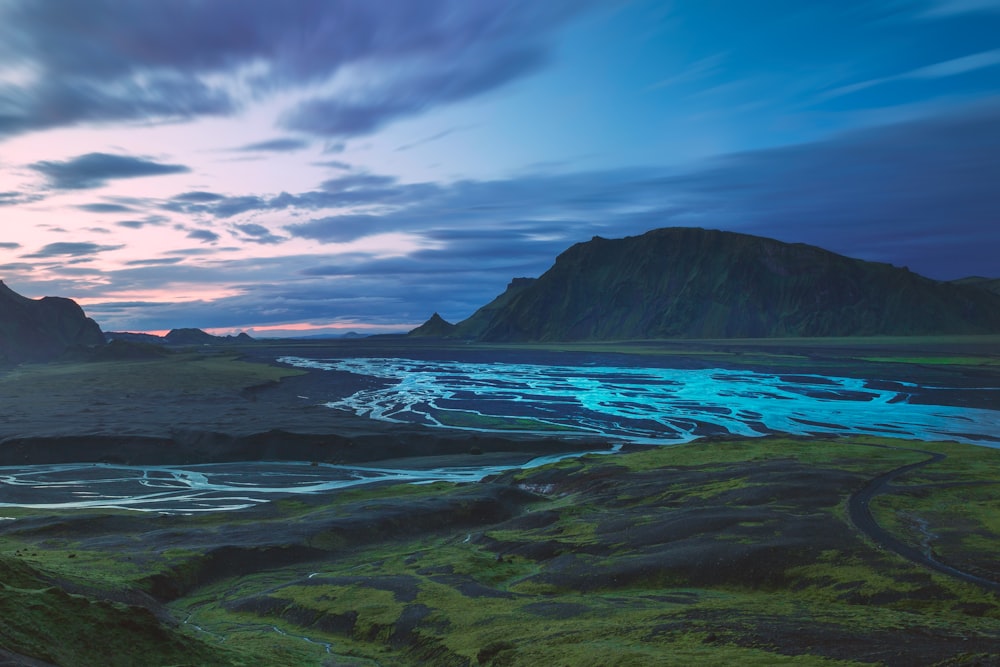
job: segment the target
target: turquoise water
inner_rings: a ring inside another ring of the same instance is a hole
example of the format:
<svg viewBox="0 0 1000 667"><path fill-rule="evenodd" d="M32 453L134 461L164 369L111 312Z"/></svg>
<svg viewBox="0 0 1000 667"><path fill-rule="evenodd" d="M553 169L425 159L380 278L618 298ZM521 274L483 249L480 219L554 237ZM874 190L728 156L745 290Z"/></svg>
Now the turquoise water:
<svg viewBox="0 0 1000 667"><path fill-rule="evenodd" d="M469 483L513 469L529 469L579 455L585 452L541 456L519 464L428 468L422 469L286 462L243 462L200 464L177 466L140 466L76 463L0 467L0 510L11 507L54 510L108 508L169 514L184 514L240 510L288 495L325 493L382 482L422 484L440 481ZM0 515L0 521L16 519Z"/></svg>
<svg viewBox="0 0 1000 667"><path fill-rule="evenodd" d="M913 403L909 399L924 388L915 384L880 378L869 380L811 374L773 374L731 369L685 369L495 363L379 358L313 359L286 357L280 360L295 366L347 372L384 380L376 386L325 403L331 408L346 410L375 419L481 431L537 430L547 432L569 430L638 442L677 443L716 433L753 436L771 433L810 434L864 434L926 440L952 440L995 447L1000 446L1000 411L962 407ZM995 386L966 391L998 391Z"/></svg>

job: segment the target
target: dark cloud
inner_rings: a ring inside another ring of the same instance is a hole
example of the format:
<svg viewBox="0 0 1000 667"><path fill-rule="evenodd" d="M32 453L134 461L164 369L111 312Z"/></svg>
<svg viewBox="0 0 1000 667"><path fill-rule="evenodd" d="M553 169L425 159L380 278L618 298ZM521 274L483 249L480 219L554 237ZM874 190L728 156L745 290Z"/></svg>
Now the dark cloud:
<svg viewBox="0 0 1000 667"><path fill-rule="evenodd" d="M547 59L547 33L593 3L581 0L488 0L479 2L384 0L375 4L358 0L300 0L290 5L261 0L138 3L121 0L52 0L42 3L25 0L13 0L0 5L0 62L28 66L36 74L30 84L0 86L0 136L59 126L129 120L175 119L235 113L247 99L327 80L343 68L380 63L379 81L393 72L391 86L360 87L342 96L311 100L287 114L286 125L329 137L363 133L399 117L484 92L536 70Z"/></svg>
<svg viewBox="0 0 1000 667"><path fill-rule="evenodd" d="M325 136L348 137L368 134L401 117L417 114L433 106L462 100L492 89L540 69L547 62L544 48L528 46L500 53L472 54L468 58L442 63L435 70L398 80L388 81L359 97L336 95L306 101L284 115L280 123L288 129Z"/></svg>
<svg viewBox="0 0 1000 667"><path fill-rule="evenodd" d="M99 153L90 153L65 161L43 161L32 164L31 168L45 175L48 179L51 186L56 189L85 189L101 187L109 180L190 172L188 167L181 165L159 163L136 157Z"/></svg>
<svg viewBox="0 0 1000 667"><path fill-rule="evenodd" d="M326 217L286 227L294 236L332 243L344 243L375 234L384 230L383 224L387 222L386 217L366 214L352 214Z"/></svg>
<svg viewBox="0 0 1000 667"><path fill-rule="evenodd" d="M99 213L109 213L130 212L134 210L130 207L120 204L104 203L94 203L76 206L80 209L88 212Z"/></svg>
<svg viewBox="0 0 1000 667"><path fill-rule="evenodd" d="M179 249L166 251L164 254L186 256L206 256L213 255L219 252L219 249L199 248L187 248L183 249Z"/></svg>
<svg viewBox="0 0 1000 667"><path fill-rule="evenodd" d="M46 245L37 252L23 256L23 257L36 259L58 257L84 257L107 251L119 249L124 246L118 245L111 246L98 244L87 242L57 242Z"/></svg>
<svg viewBox="0 0 1000 667"><path fill-rule="evenodd" d="M234 150L245 152L289 152L301 150L309 146L309 142L301 139L291 138L280 138L276 139L249 144Z"/></svg>
<svg viewBox="0 0 1000 667"><path fill-rule="evenodd" d="M174 196L172 199L178 202L201 203L205 203L217 201L224 199L224 195L203 191L191 191Z"/></svg>
<svg viewBox="0 0 1000 667"><path fill-rule="evenodd" d="M220 238L218 234L209 230L199 229L189 230L187 237L198 240L204 242L213 243L217 242Z"/></svg>
<svg viewBox="0 0 1000 667"><path fill-rule="evenodd" d="M143 266L166 265L172 265L183 261L183 258L177 257L179 258L159 258L138 260L134 260L126 262L126 265L131 266Z"/></svg>
<svg viewBox="0 0 1000 667"><path fill-rule="evenodd" d="M31 263L8 263L6 264L0 264L0 271L9 272L22 272L27 274L35 269L35 265Z"/></svg>
<svg viewBox="0 0 1000 667"><path fill-rule="evenodd" d="M175 197L160 206L164 209L189 215L209 215L223 220L249 213L290 209L309 210L350 207L401 207L439 195L440 187L433 183L397 184L393 177L363 173L347 175L325 181L318 190L297 194L283 192L271 198L252 195L213 198L200 201Z"/></svg>
<svg viewBox="0 0 1000 667"><path fill-rule="evenodd" d="M360 173L342 176L324 181L321 185L321 189L328 192L333 192L354 191L363 189L382 188L395 184L396 179L389 176L365 173Z"/></svg>
<svg viewBox="0 0 1000 667"><path fill-rule="evenodd" d="M243 196L239 197L227 197L211 205L203 208L219 218L227 218L251 211L260 210L265 210L273 208L265 199L257 196Z"/></svg>
<svg viewBox="0 0 1000 667"><path fill-rule="evenodd" d="M127 220L117 221L115 224L119 226L134 229L140 229L147 226L160 226L170 221L168 217L153 214L155 215L148 215L144 218L140 220Z"/></svg>
<svg viewBox="0 0 1000 667"><path fill-rule="evenodd" d="M334 160L330 160L324 161L310 163L314 166L318 166L327 167L340 170L349 170L352 168L351 165L345 162ZM1 194L0 198L2 198Z"/></svg>
<svg viewBox="0 0 1000 667"><path fill-rule="evenodd" d="M267 228L258 224L249 223L245 224L235 224L234 228L243 235L244 240L262 244L276 244L287 240L287 238L275 235Z"/></svg>
<svg viewBox="0 0 1000 667"><path fill-rule="evenodd" d="M102 85L99 80L80 80L72 78L42 77L34 87L24 88L0 85L0 103L10 111L0 117L0 137L63 126L151 118L177 120L207 115L227 115L235 110L237 103L222 91L210 89L200 81L176 75L150 75L146 81L126 80L117 88Z"/></svg>
<svg viewBox="0 0 1000 667"><path fill-rule="evenodd" d="M25 193L13 191L8 191L4 192L0 192L0 206L14 206L32 203L43 199L42 195L35 193Z"/></svg>
<svg viewBox="0 0 1000 667"><path fill-rule="evenodd" d="M21 247L21 244L14 242L0 242L0 249L16 249Z"/></svg>

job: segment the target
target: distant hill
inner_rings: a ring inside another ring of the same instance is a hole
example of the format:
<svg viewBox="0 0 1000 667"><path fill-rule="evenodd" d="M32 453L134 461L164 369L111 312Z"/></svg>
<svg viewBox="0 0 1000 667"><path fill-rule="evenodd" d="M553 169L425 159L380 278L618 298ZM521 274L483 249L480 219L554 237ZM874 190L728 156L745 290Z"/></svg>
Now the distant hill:
<svg viewBox="0 0 1000 667"><path fill-rule="evenodd" d="M556 258L555 264L537 280L515 280L504 293L456 326L451 336L488 341L544 341L813 336L969 334L1000 332L1000 297L976 286L938 282L891 265L852 259L806 244L789 244L757 236L692 228L666 228L614 241L598 237L571 247Z"/></svg>
<svg viewBox="0 0 1000 667"><path fill-rule="evenodd" d="M0 281L0 363L17 363L25 361L44 361L56 358L73 348L104 345L104 336L97 323L86 316L81 307L73 300L59 297L27 298L15 292Z"/></svg>
<svg viewBox="0 0 1000 667"><path fill-rule="evenodd" d="M110 341L122 341L136 343L153 344L175 346L191 346L214 345L236 342L243 343L251 342L255 340L244 332L237 335L215 336L197 328L171 329L164 337L151 334L127 332L109 332L104 335Z"/></svg>
<svg viewBox="0 0 1000 667"><path fill-rule="evenodd" d="M145 344L154 344L161 345L165 343L165 339L161 336L143 333L125 332L105 332L105 338L110 342L118 341Z"/></svg>
<svg viewBox="0 0 1000 667"><path fill-rule="evenodd" d="M407 335L411 337L444 337L448 336L454 332L457 325L447 322L436 311L424 324L410 331Z"/></svg>
<svg viewBox="0 0 1000 667"><path fill-rule="evenodd" d="M279 337L280 339L289 340L329 340L352 339L358 339L367 338L370 334L364 334L354 331L349 331L345 333L327 333L306 335L286 336Z"/></svg>

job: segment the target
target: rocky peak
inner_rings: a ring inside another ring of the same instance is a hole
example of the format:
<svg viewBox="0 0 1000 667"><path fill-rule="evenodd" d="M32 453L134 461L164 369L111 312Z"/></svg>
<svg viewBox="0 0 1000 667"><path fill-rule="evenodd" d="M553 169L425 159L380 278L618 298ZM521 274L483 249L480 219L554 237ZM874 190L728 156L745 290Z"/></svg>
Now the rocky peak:
<svg viewBox="0 0 1000 667"><path fill-rule="evenodd" d="M57 297L46 297L39 299L30 299L15 292L0 280L0 363L17 363L25 361L44 361L57 358L73 347L104 345L104 336L96 322L86 316L81 307L74 300Z"/></svg>
<svg viewBox="0 0 1000 667"><path fill-rule="evenodd" d="M414 337L444 337L452 333L456 325L445 321L436 311L425 323L409 332L408 335Z"/></svg>

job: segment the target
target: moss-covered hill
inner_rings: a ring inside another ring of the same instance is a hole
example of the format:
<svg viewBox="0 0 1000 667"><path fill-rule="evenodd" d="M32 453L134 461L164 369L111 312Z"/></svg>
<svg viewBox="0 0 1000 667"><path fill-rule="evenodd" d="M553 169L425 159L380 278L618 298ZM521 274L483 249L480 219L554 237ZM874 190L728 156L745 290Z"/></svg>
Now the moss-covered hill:
<svg viewBox="0 0 1000 667"><path fill-rule="evenodd" d="M995 554L1000 548L1000 450L870 438L820 439L761 438L721 440L580 459L470 485L384 486L331 495L294 497L241 513L150 517L114 512L61 515L6 509L0 527L0 561L4 574L0 647L59 665L109 665L99 650L135 640L132 656L147 652L147 664L357 665L835 665L996 665L1000 643L1000 599L993 588L956 579L899 555L850 521L849 506L872 479L916 463L868 502L877 525L924 556L992 583L1000 580Z"/></svg>
<svg viewBox="0 0 1000 667"><path fill-rule="evenodd" d="M805 244L789 244L757 236L692 228L667 228L617 240L599 238L572 246L558 257L553 267L533 282L517 282L505 293L461 323L451 335L489 341L549 341L645 339L681 337L702 338L948 334L1000 332L1000 296L975 286L937 282L898 267L852 259Z"/></svg>

